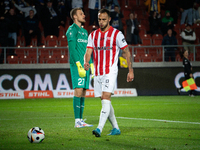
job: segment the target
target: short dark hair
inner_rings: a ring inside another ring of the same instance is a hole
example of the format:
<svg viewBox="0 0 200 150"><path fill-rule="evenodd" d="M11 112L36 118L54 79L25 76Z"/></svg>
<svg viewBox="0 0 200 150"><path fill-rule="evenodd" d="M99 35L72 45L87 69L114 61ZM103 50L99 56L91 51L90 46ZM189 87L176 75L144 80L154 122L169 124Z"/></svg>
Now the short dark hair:
<svg viewBox="0 0 200 150"><path fill-rule="evenodd" d="M98 13L107 13L107 14L110 18L110 11L107 9L101 9L101 11L100 9Z"/></svg>
<svg viewBox="0 0 200 150"><path fill-rule="evenodd" d="M79 10L83 10L80 8L75 8L70 11L70 16L72 20L74 20L73 16L76 15L78 9Z"/></svg>

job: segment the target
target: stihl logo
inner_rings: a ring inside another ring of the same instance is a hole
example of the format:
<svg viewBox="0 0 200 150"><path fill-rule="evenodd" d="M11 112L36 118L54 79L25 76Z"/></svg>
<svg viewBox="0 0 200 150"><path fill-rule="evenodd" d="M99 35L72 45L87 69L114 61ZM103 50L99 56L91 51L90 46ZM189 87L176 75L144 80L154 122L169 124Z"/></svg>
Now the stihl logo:
<svg viewBox="0 0 200 150"><path fill-rule="evenodd" d="M21 96L17 93L0 93L0 97L19 97Z"/></svg>
<svg viewBox="0 0 200 150"><path fill-rule="evenodd" d="M53 98L53 94L52 91L24 91L24 94L25 98Z"/></svg>
<svg viewBox="0 0 200 150"><path fill-rule="evenodd" d="M47 92L31 92L30 94L29 92L29 97L38 97L36 96L40 97L43 96L41 97L48 96L49 96Z"/></svg>

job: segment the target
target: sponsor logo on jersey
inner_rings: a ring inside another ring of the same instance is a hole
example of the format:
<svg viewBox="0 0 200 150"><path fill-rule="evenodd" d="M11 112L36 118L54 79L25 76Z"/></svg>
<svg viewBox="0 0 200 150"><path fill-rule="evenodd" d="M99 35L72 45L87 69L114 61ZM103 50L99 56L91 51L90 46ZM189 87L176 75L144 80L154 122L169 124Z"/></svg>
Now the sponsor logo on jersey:
<svg viewBox="0 0 200 150"><path fill-rule="evenodd" d="M94 50L112 50L114 48L112 47L108 47L104 46L106 47L95 47Z"/></svg>
<svg viewBox="0 0 200 150"><path fill-rule="evenodd" d="M77 42L81 42L86 43L89 41L87 40L81 39L77 39Z"/></svg>
<svg viewBox="0 0 200 150"><path fill-rule="evenodd" d="M122 41L123 43L126 42L125 38L123 38Z"/></svg>

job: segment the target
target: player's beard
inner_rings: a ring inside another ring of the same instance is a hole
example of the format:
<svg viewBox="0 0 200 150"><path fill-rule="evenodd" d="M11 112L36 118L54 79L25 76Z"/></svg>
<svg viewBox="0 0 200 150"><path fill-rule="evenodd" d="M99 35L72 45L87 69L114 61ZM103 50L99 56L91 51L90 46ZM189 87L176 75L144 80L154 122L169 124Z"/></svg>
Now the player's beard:
<svg viewBox="0 0 200 150"><path fill-rule="evenodd" d="M105 26L101 27L100 26L101 31L104 31L107 27L109 23L109 21Z"/></svg>

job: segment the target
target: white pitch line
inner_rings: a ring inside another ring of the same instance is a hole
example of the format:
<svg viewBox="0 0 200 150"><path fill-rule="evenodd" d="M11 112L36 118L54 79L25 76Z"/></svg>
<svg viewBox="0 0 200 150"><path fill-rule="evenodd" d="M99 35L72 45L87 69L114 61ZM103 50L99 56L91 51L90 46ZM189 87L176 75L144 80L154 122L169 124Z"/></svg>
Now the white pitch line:
<svg viewBox="0 0 200 150"><path fill-rule="evenodd" d="M155 119L151 119L139 118L135 118L121 117L117 117L115 118L125 119L136 120L140 120L153 121L164 122L168 122L179 123L192 124L200 124L200 122L191 122L179 121L167 120Z"/></svg>
<svg viewBox="0 0 200 150"><path fill-rule="evenodd" d="M133 120L137 120L150 121L165 122L179 123L186 124L196 124L200 125L200 122L193 122L179 121L167 120L157 119L153 119L137 118L121 117L115 117L121 119ZM59 119L63 118L65 119L70 118L74 118L72 117L45 117L45 119ZM39 117L35 118L24 118L20 120L29 120L31 119L32 120L36 119L34 120L40 119L44 119L43 117ZM0 121L4 121L15 120L19 120L19 119L14 118L10 119L12 118L1 119L0 117ZM98 116L85 116L85 118L96 117L100 117Z"/></svg>

